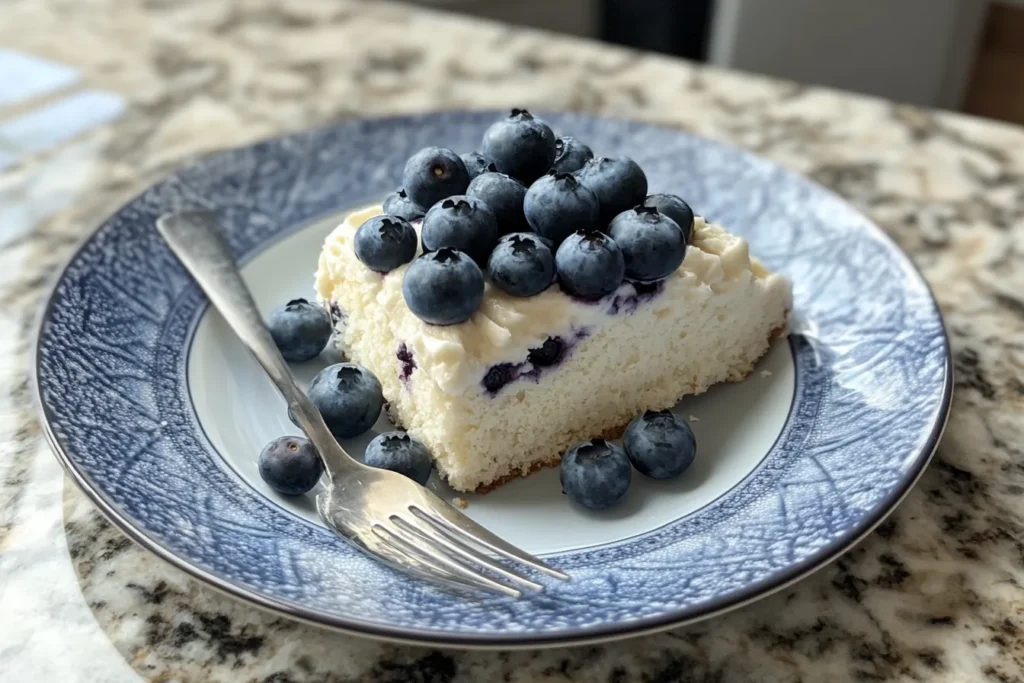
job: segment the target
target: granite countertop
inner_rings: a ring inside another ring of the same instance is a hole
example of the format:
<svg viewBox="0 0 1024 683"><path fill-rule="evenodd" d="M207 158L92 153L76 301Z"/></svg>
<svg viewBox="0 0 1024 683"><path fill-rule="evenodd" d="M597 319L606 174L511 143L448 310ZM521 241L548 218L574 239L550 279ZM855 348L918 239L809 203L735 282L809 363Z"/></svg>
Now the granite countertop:
<svg viewBox="0 0 1024 683"><path fill-rule="evenodd" d="M380 3L302 0L235 3L227 0L15 0L4 3L0 47L72 67L61 87L91 102L87 120L75 115L46 135L0 124L0 647L0 681L259 681L268 683L510 681L607 682L1024 681L1024 422L1024 129L711 69L574 40ZM950 331L956 363L956 394L950 424L932 467L890 520L845 557L782 593L719 618L657 636L591 647L514 653L436 651L388 645L318 630L255 610L211 591L159 562L106 523L64 475L39 434L27 372L33 321L49 278L81 237L119 203L195 154L348 116L511 104L611 114L676 126L752 150L822 182L871 215L914 258L935 290ZM17 118L26 106L0 101L0 120Z"/></svg>

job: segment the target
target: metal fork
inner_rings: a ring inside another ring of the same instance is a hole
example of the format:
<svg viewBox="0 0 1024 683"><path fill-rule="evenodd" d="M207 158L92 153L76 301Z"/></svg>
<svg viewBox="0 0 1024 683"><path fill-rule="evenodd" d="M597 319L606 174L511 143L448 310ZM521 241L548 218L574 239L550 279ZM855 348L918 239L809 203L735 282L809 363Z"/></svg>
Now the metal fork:
<svg viewBox="0 0 1024 683"><path fill-rule="evenodd" d="M213 213L200 211L166 214L157 220L158 231L235 333L271 378L321 457L331 483L317 498L317 508L323 521L347 541L396 568L455 587L482 589L520 598L523 591L540 591L543 585L497 560L495 556L563 580L569 576L514 546L468 518L437 495L400 474L366 466L353 459L335 440L319 413L299 386L274 342L240 274L230 248Z"/></svg>

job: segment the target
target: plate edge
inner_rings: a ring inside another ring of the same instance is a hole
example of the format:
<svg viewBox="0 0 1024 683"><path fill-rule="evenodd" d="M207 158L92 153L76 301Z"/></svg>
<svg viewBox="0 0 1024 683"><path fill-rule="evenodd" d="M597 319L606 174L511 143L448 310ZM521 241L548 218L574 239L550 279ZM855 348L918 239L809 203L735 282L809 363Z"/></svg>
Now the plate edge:
<svg viewBox="0 0 1024 683"><path fill-rule="evenodd" d="M133 541L167 563L219 592L258 608L312 625L351 635L389 642L413 645L481 650L512 649L540 649L601 643L655 633L716 617L781 591L821 569L859 544L889 517L914 488L934 457L949 420L954 386L954 369L948 330L941 310L930 285L915 263L883 229L857 207L834 191L772 160L757 156L747 149L701 136L677 127L616 117L601 116L566 111L553 113L585 116L653 127L684 134L735 150L762 163L766 163L813 186L860 214L872 234L900 256L924 287L942 326L942 339L946 355L943 394L933 427L919 455L927 452L903 483L875 508L874 517L852 537L834 549L825 548L808 558L791 573L766 580L767 588L754 583L725 604L715 605L713 600L705 612L680 618L650 618L637 621L636 628L615 625L589 629L589 635L574 636L570 633L549 638L511 638L507 635L440 637L428 632L381 628L371 624L348 624L341 620L329 619L296 605L262 596L252 591L235 586L197 565L178 557L123 518L84 473L77 470L54 434L42 394L38 376L41 334L49 319L57 290L67 270L84 248L94 239L110 217L105 217L79 241L61 267L54 273L37 310L32 332L28 371L34 404L46 441L65 471L107 519ZM371 118L375 120L413 120L430 115L464 113L488 113L495 109L445 110ZM206 158L289 136L285 134L183 160L179 168L197 163ZM176 174L169 173L118 204L118 210ZM308 133L339 125L335 123L309 128L297 134Z"/></svg>

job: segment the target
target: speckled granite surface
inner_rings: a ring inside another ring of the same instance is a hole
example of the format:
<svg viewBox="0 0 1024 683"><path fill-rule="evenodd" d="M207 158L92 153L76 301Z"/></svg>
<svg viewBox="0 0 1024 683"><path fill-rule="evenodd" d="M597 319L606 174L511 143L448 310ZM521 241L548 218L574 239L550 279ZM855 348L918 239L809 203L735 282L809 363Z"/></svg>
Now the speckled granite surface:
<svg viewBox="0 0 1024 683"><path fill-rule="evenodd" d="M0 219L13 235L0 250L0 681L178 681L345 682L552 681L599 682L1024 681L1024 421L1024 130L713 70L590 44L375 3L302 0L275 2L120 0L7 0L0 23L0 45L82 68L85 86L119 93L129 104L119 119L0 171ZM444 108L505 106L513 104L613 114L678 126L753 150L823 182L871 215L909 252L931 282L948 321L956 360L957 390L951 422L934 463L890 521L843 559L781 594L718 619L661 635L600 646L529 653L444 652L388 645L332 634L264 614L205 589L136 547L108 525L67 480L43 442L31 406L27 369L33 320L48 279L80 237L117 204L194 154L347 116Z"/></svg>

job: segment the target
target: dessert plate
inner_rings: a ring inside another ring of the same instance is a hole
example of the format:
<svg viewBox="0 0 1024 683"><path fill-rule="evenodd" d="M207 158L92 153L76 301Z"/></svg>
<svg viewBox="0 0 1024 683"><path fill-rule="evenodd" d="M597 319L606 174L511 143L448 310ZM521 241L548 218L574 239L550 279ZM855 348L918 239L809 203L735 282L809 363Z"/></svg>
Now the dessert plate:
<svg viewBox="0 0 1024 683"><path fill-rule="evenodd" d="M496 112L451 112L399 118L355 120L208 156L141 194L108 219L77 251L55 285L39 329L35 371L46 433L64 466L104 513L136 541L188 573L243 600L310 622L385 639L464 647L537 647L618 638L666 628L728 610L785 586L838 556L880 523L914 484L937 446L952 395L950 356L941 316L924 280L881 230L835 195L764 160L681 132L632 122L554 113L544 116L556 131L582 139L601 155L630 155L647 171L652 192L678 192L700 213L749 239L753 253L794 282L794 330L788 340L779 340L749 379L682 402L676 409L690 420L699 441L696 465L675 482L654 482L637 476L624 504L602 513L582 512L560 494L556 469L544 471L483 496L468 496L467 514L572 575L572 582L551 582L544 593L522 599L450 593L393 571L352 549L319 523L308 497L289 501L266 490L256 471L256 456L269 439L296 431L271 385L217 316L155 231L154 221L166 211L216 208L256 299L265 311L292 297L310 294L321 241L347 210L379 199L395 187L406 158L425 145L444 145L463 152L474 149ZM307 379L332 358L328 356L297 369ZM345 445L357 454L373 433Z"/></svg>

